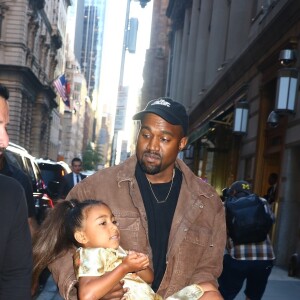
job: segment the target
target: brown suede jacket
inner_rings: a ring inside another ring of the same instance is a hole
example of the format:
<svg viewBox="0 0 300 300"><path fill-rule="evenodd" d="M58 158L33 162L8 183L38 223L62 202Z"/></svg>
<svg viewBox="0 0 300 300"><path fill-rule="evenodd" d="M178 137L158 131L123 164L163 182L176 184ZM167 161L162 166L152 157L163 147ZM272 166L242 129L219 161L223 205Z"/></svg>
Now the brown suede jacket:
<svg viewBox="0 0 300 300"><path fill-rule="evenodd" d="M223 205L218 195L213 188L194 175L188 167L178 158L175 165L183 172L182 185L170 233L167 257L167 268L160 286L157 292L164 298L191 284L209 282L217 287L217 279L221 272L226 236L225 218ZM132 156L122 164L102 170L80 182L70 192L67 199L101 199L109 205L120 225L121 237L121 246L125 249L129 249L148 254L151 260L152 255L148 237L148 227L146 213L137 182L135 178L136 156ZM76 283L73 267L72 255L71 251L53 262L49 267L55 280L58 284L61 295L66 299L77 300Z"/></svg>

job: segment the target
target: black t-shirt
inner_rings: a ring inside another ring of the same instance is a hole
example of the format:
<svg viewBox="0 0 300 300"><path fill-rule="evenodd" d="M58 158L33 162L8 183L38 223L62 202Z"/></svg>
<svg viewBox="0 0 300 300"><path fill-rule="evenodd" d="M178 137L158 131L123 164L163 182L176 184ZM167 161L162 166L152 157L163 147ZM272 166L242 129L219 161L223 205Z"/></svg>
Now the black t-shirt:
<svg viewBox="0 0 300 300"><path fill-rule="evenodd" d="M135 175L140 189L144 204L148 220L149 241L152 249L154 273L154 280L152 284L152 290L157 291L165 272L166 266L166 259L169 235L173 218L177 203L182 181L182 174L180 170L176 168L172 188L171 187L171 183L151 184L152 192L149 183L144 172L138 163L137 165ZM169 194L167 201L163 202Z"/></svg>

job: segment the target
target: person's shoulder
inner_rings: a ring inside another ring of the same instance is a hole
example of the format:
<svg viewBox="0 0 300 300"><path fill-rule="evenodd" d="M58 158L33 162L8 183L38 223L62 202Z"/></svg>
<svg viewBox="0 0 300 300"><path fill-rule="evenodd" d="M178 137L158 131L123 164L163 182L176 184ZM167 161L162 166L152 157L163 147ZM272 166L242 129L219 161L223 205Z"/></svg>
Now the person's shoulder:
<svg viewBox="0 0 300 300"><path fill-rule="evenodd" d="M66 179L73 176L73 172L71 172L63 176L63 179Z"/></svg>
<svg viewBox="0 0 300 300"><path fill-rule="evenodd" d="M25 195L24 193L24 189L20 183L14 178L4 175L0 174L0 183L1 199L5 200L6 197L10 197L11 200L15 202L19 201L16 199L21 197L20 196L21 194Z"/></svg>
<svg viewBox="0 0 300 300"><path fill-rule="evenodd" d="M23 178L23 177L27 177L26 173L19 167L18 167L10 162L11 161L6 160L7 167L9 171L9 175L7 175L14 178L18 177Z"/></svg>
<svg viewBox="0 0 300 300"><path fill-rule="evenodd" d="M121 176L126 176L130 173L134 173L137 161L136 161L135 157L129 157L129 158L125 160L125 161L117 165L112 166L105 168L99 170L93 174L89 176L88 177L88 178L92 178L104 176L114 175L118 174Z"/></svg>
<svg viewBox="0 0 300 300"><path fill-rule="evenodd" d="M120 169L120 165L114 165L116 166L112 166L105 168L101 169L97 171L93 174L89 176L85 176L85 181L89 182L94 180L96 179L100 179L107 178L111 176L112 176Z"/></svg>
<svg viewBox="0 0 300 300"><path fill-rule="evenodd" d="M1 191L3 186L3 188L8 185L10 186L13 186L17 188L21 188L22 190L22 186L20 184L15 178L8 176L0 174L0 183Z"/></svg>
<svg viewBox="0 0 300 300"><path fill-rule="evenodd" d="M11 173L10 177L14 178L15 179L23 185L23 187L29 184L30 184L30 179L29 175L28 175L21 169L12 164L9 164L9 166Z"/></svg>
<svg viewBox="0 0 300 300"><path fill-rule="evenodd" d="M176 162L183 174L189 190L200 197L201 197L202 201L204 201L215 207L222 206L223 208L223 205L220 197L215 188L211 185L205 181L194 174L186 164L182 161L178 159L177 158Z"/></svg>

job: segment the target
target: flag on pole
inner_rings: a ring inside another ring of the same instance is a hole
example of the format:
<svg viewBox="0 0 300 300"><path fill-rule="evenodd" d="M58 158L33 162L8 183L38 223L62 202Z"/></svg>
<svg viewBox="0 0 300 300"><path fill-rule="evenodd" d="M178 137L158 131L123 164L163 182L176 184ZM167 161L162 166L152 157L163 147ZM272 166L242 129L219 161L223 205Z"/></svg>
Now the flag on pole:
<svg viewBox="0 0 300 300"><path fill-rule="evenodd" d="M63 74L53 81L54 88L55 87L57 91L57 92L62 99L65 105L69 108L70 108L70 100L69 98L70 90L66 87L70 86L67 81L64 74Z"/></svg>

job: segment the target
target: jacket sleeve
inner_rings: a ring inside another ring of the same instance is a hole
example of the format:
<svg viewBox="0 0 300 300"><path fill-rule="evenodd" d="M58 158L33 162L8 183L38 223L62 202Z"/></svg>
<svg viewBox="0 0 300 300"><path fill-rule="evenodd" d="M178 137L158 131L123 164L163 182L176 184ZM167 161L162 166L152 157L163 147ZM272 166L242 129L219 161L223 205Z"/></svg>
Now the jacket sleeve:
<svg viewBox="0 0 300 300"><path fill-rule="evenodd" d="M223 265L223 257L225 248L226 240L226 234L225 211L223 205L221 204L218 208L217 212L215 215L212 227L212 234L211 241L204 253L202 258L199 263L196 267L190 283L196 283L200 284L206 282L211 282L214 286L218 287L217 279L220 275L222 271Z"/></svg>
<svg viewBox="0 0 300 300"><path fill-rule="evenodd" d="M1 227L0 231L3 250L3 257L1 257L0 276L1 276L0 287L0 300L14 299L15 300L31 300L31 286L32 264L32 248L31 239L27 217L27 208L25 196L23 188L16 182L14 182L5 187L10 190L1 189L1 198L5 200L5 203L1 203ZM2 212L7 215L2 216Z"/></svg>

